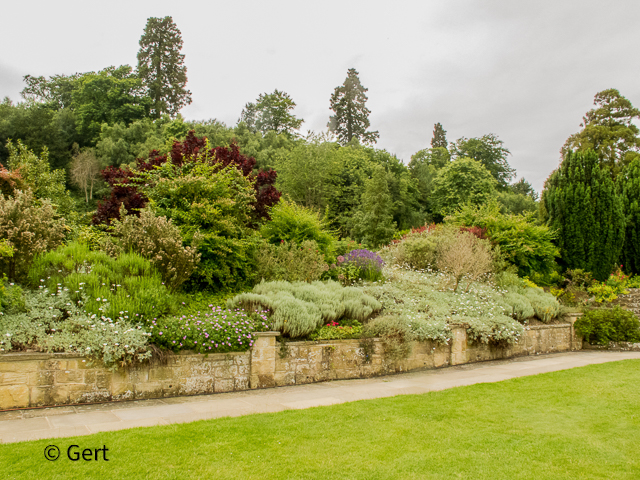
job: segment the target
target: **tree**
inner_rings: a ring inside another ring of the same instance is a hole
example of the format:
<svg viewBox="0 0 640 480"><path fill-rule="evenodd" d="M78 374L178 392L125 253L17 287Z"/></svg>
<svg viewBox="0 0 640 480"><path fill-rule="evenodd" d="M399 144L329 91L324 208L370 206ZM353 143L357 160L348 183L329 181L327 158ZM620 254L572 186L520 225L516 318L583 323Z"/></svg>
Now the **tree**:
<svg viewBox="0 0 640 480"><path fill-rule="evenodd" d="M81 145L94 145L98 141L103 123L111 125L118 123L128 125L135 121L148 116L151 100L145 94L141 81L127 64L116 68L112 66L95 73L91 72L82 75L78 80L77 87L72 94L72 107L75 112L77 121L77 129L83 141Z"/></svg>
<svg viewBox="0 0 640 480"><path fill-rule="evenodd" d="M466 204L479 205L486 203L497 195L496 188L497 182L486 168L475 160L468 158L458 158L442 169L433 182L432 198L435 212L445 216L452 213L458 208Z"/></svg>
<svg viewBox="0 0 640 480"><path fill-rule="evenodd" d="M629 100L624 97L615 89L608 89L596 94L594 100L595 108L586 113L580 126L585 128L579 132L570 136L562 147L561 152L563 159L570 152L583 152L587 150L594 150L597 154L600 161L610 169L612 173L617 174L622 166L629 163L635 158L640 158L640 129L633 124L634 120L640 119L640 110L634 107Z"/></svg>
<svg viewBox="0 0 640 480"><path fill-rule="evenodd" d="M628 273L640 274L640 159L634 159L631 163L624 167L618 178L617 185L622 198L624 212L626 217L626 224L624 244L621 259L624 270Z"/></svg>
<svg viewBox="0 0 640 480"><path fill-rule="evenodd" d="M24 80L27 85L21 92L21 96L30 103L43 103L52 106L56 109L62 109L71 107L73 91L77 88L78 79L85 74L76 73L72 75L53 75L48 78L41 76L36 77L29 75L24 76Z"/></svg>
<svg viewBox="0 0 640 480"><path fill-rule="evenodd" d="M86 203L88 203L89 199L93 199L93 188L100 175L101 165L99 160L91 149L89 149L75 154L70 166L70 173L72 182L82 190L84 191Z"/></svg>
<svg viewBox="0 0 640 480"><path fill-rule="evenodd" d="M151 113L156 118L160 118L163 112L175 116L184 105L191 103L191 92L185 88L187 83L186 66L184 66L184 54L180 53L183 43L180 31L170 16L162 18L152 17L148 19L144 32L140 40L140 50L138 54L138 74L147 88L153 103Z"/></svg>
<svg viewBox="0 0 640 480"><path fill-rule="evenodd" d="M446 149L448 145L446 137L446 132L440 123L436 123L434 126L433 137L431 143L432 148L438 148L438 147Z"/></svg>
<svg viewBox="0 0 640 480"><path fill-rule="evenodd" d="M618 261L624 243L625 222L622 198L616 194L614 182L606 167L602 166L597 154L593 150L576 153L568 151L558 170L552 173L545 183L541 201L541 219L549 226L557 231L562 260L565 266L572 269L578 268L591 272L598 281L606 280Z"/></svg>
<svg viewBox="0 0 640 480"><path fill-rule="evenodd" d="M189 131L184 141L174 141L172 148L167 156L155 150L149 152L148 158L138 158L134 169L127 166L119 168L109 167L100 172L111 188L111 196L99 203L97 211L92 220L94 224L108 224L120 216L120 207L123 203L128 214L138 214L140 209L146 206L148 199L139 186L149 182L146 176L165 164L169 163L178 167L192 168L192 164L212 164L218 171L232 166L241 172L243 177L247 178L254 191L254 201L252 205L252 221L257 223L269 218L269 209L280 200L280 192L275 189L277 174L274 170L255 171L255 159L241 154L237 144L233 143L228 147L211 148L206 138L195 137L194 131Z"/></svg>
<svg viewBox="0 0 640 480"><path fill-rule="evenodd" d="M253 103L247 103L241 114L239 122L245 122L250 129L254 131L259 131L265 134L270 131L274 131L277 134L285 134L292 135L294 130L299 129L304 119L298 119L290 112L295 108L296 104L287 93L276 89L272 94L260 94L255 104Z"/></svg>
<svg viewBox="0 0 640 480"><path fill-rule="evenodd" d="M71 212L74 203L65 187L65 170L51 170L46 147L42 150L40 157L18 140L15 146L10 140L6 146L9 153L8 166L11 171L18 172L26 185L31 189L35 198L39 200L49 199L59 213L66 214Z"/></svg>
<svg viewBox="0 0 640 480"><path fill-rule="evenodd" d="M368 99L365 93L369 90L363 87L355 69L351 68L342 86L336 87L330 99L330 109L334 111L335 115L331 116L327 127L337 135L339 143L345 145L351 142L354 138L359 142L366 144L375 143L379 136L378 131L367 131L370 125L369 118L370 111L366 108L365 104Z"/></svg>
<svg viewBox="0 0 640 480"><path fill-rule="evenodd" d="M66 168L71 158L71 145L79 140L76 129L74 112L69 108L60 110L47 103L22 102L15 105L7 99L0 104L0 162L6 165L8 154L5 145L9 139L14 141L21 140L23 144L34 151L40 152L45 146L49 153L49 162L53 168Z"/></svg>
<svg viewBox="0 0 640 480"><path fill-rule="evenodd" d="M499 140L497 136L493 134L488 134L478 138L472 138L468 139L463 137L451 144L451 153L454 158L471 158L480 162L493 176L497 181L500 188L506 188L510 179L514 176L515 170L507 163L507 157L511 152L503 146L503 141Z"/></svg>
<svg viewBox="0 0 640 480"><path fill-rule="evenodd" d="M533 188L530 183L523 178L522 177L519 181L509 186L509 189L514 193L531 197L535 201L537 201L539 197L537 192Z"/></svg>
<svg viewBox="0 0 640 480"><path fill-rule="evenodd" d="M378 247L388 243L393 237L396 227L396 222L393 221L393 204L386 177L385 169L381 166L377 166L372 178L366 182L365 190L362 196L361 210L356 213L354 220L354 227L353 231L354 235L364 243L373 247Z"/></svg>

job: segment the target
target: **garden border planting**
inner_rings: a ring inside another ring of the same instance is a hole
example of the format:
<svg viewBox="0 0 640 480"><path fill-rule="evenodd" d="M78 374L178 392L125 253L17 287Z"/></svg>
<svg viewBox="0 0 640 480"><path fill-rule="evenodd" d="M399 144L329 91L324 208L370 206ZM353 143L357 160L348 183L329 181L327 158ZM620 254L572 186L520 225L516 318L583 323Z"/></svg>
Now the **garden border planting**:
<svg viewBox="0 0 640 480"><path fill-rule="evenodd" d="M212 354L197 354L183 353L168 356L164 362L145 363L112 371L98 365L89 365L89 360L72 354L10 353L0 355L0 409L49 406L217 393L352 378L364 378L379 375L428 369L519 356L577 350L582 349L582 339L577 336L572 327L577 316L567 316L564 324L530 326L517 344L506 347L469 342L465 325L454 325L452 341L446 345L429 342L412 342L410 355L402 360L388 360L385 355L385 345L383 339L313 341L277 343L278 332L256 332L256 340L250 351Z"/></svg>

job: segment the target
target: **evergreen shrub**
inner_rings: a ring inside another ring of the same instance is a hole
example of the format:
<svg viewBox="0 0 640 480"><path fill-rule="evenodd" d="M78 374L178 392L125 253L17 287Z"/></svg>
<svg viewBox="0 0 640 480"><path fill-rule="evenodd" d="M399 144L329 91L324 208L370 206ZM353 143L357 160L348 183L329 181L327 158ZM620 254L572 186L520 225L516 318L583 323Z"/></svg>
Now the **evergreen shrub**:
<svg viewBox="0 0 640 480"><path fill-rule="evenodd" d="M318 213L308 208L286 200L282 200L270 210L271 220L262 226L260 233L269 243L277 245L283 242L294 243L301 246L304 241L314 241L320 251L328 261L334 259L335 245L335 239L321 219Z"/></svg>
<svg viewBox="0 0 640 480"><path fill-rule="evenodd" d="M640 342L640 320L631 312L616 306L612 309L604 309L590 310L577 320L574 325L576 332L583 336L584 340L592 344L607 345L610 341L617 342Z"/></svg>
<svg viewBox="0 0 640 480"><path fill-rule="evenodd" d="M25 277L35 256L55 248L63 241L67 228L63 220L56 218L55 211L51 204L46 200L37 202L30 190L27 191L16 191L13 197L6 197L0 193L0 236L12 250L11 255L0 256L0 264L3 273L6 273L11 280L20 280Z"/></svg>

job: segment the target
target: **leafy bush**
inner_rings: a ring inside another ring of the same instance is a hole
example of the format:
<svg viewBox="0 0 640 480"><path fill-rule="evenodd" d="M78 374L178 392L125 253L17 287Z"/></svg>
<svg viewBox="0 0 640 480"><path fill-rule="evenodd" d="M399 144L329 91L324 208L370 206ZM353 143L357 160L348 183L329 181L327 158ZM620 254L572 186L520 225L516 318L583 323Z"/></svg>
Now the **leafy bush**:
<svg viewBox="0 0 640 480"><path fill-rule="evenodd" d="M31 192L16 191L14 197L6 197L0 193L0 236L12 250L12 254L0 256L0 263L3 272L7 274L9 278L17 280L24 278L35 256L54 248L62 242L66 232L66 227L63 220L55 218L55 211L49 202L44 200L37 204Z"/></svg>
<svg viewBox="0 0 640 480"><path fill-rule="evenodd" d="M565 282L566 280L567 285L579 288L587 288L591 286L595 281L592 276L590 272L586 272L581 269L568 269L564 274Z"/></svg>
<svg viewBox="0 0 640 480"><path fill-rule="evenodd" d="M339 321L342 317L364 321L381 308L380 303L368 295L353 287L343 287L334 281L322 282L316 281L310 284L302 282L289 282L277 281L260 283L249 293L240 294L227 302L227 308L232 309L241 307L247 310L268 310L273 313L271 318L275 329L293 338L309 335L323 324Z"/></svg>
<svg viewBox="0 0 640 480"><path fill-rule="evenodd" d="M83 226L79 228L75 240L79 243L85 244L93 251L99 251L104 249L109 236L106 232L95 226L91 225L87 226Z"/></svg>
<svg viewBox="0 0 640 480"><path fill-rule="evenodd" d="M189 245L201 235L198 251L201 255L201 261L189 280L189 284L195 288L206 287L225 290L233 290L252 283L255 274L254 251L256 240L250 229L252 205L255 200L255 192L250 182L234 167L221 168L205 163L186 163L182 166L167 163L157 167L148 178L149 186L142 189L151 201L155 214L168 218L180 229L184 243Z"/></svg>
<svg viewBox="0 0 640 480"><path fill-rule="evenodd" d="M618 297L618 293L623 293L618 291L618 288L608 285L605 283L601 283L596 282L592 286L588 288L588 292L595 296L595 302L602 303L609 303L615 301Z"/></svg>
<svg viewBox="0 0 640 480"><path fill-rule="evenodd" d="M149 261L136 254L122 254L115 258L109 257L106 253L91 251L88 246L74 242L35 258L29 274L29 281L32 286L46 287L54 291L58 285L69 289L74 300L79 301L82 295L87 295L84 307L88 312L116 319L121 316L125 319L147 320L171 313L176 307L176 301L162 281L160 275Z"/></svg>
<svg viewBox="0 0 640 480"><path fill-rule="evenodd" d="M44 287L39 291L27 293L24 312L3 315L0 330L0 351L23 350L33 350L49 352L67 352L89 357L112 367L122 366L147 359L152 355L148 347L148 335L142 327L134 325L121 316L114 320L103 315L89 315L84 311L82 298L76 301L77 295L71 295L68 289L59 286L52 292Z"/></svg>
<svg viewBox="0 0 640 480"><path fill-rule="evenodd" d="M254 340L253 333L259 331L264 331L270 329L266 311L245 312L244 310L224 310L219 307L215 307L208 313L177 317L169 317L157 320L153 320L149 326L151 333L150 341L157 345L176 352L180 350L190 350L200 353L215 353L235 351L245 351L253 345Z"/></svg>
<svg viewBox="0 0 640 480"><path fill-rule="evenodd" d="M610 341L617 342L640 342L640 320L630 311L624 310L617 306L612 309L603 309L591 310L587 312L580 318L574 324L576 332L583 336L584 340L592 344L596 344L607 345Z"/></svg>
<svg viewBox="0 0 640 480"><path fill-rule="evenodd" d="M65 188L66 182L66 173L63 169L51 170L48 151L45 146L39 157L18 139L15 147L10 140L6 145L9 155L7 161L9 169L14 172L19 172L20 177L32 192L34 197L39 200L47 200L54 205L58 213L68 214L72 213L73 201Z"/></svg>
<svg viewBox="0 0 640 480"><path fill-rule="evenodd" d="M136 253L150 261L161 275L165 285L173 291L179 288L191 275L195 270L200 260L200 255L197 250L203 238L197 231L192 237L190 247L184 247L180 231L172 222L165 217L157 217L149 207L141 210L139 217L133 216L126 216L126 210L121 206L121 219L112 221L112 234L117 243L111 245L111 253L119 253L123 251L129 253Z"/></svg>
<svg viewBox="0 0 640 480"><path fill-rule="evenodd" d="M533 215L505 215L501 213L497 202L493 201L477 207L466 205L446 219L446 223L461 226L476 226L486 229L487 235L492 242L500 246L502 252L511 263L517 267L520 276L530 275L534 272L544 273L553 271L555 264L555 260L560 254L553 242L555 234L546 226L539 225Z"/></svg>
<svg viewBox="0 0 640 480"><path fill-rule="evenodd" d="M350 238L343 238L345 239L336 240L334 243L334 252L336 256L343 256L353 250L360 249L364 246L363 245Z"/></svg>
<svg viewBox="0 0 640 480"><path fill-rule="evenodd" d="M415 340L415 336L406 319L393 315L384 315L376 318L366 324L363 330L363 336L368 337L380 337L383 343L385 358L390 361L396 361L409 356L411 352L411 341Z"/></svg>
<svg viewBox="0 0 640 480"><path fill-rule="evenodd" d="M311 282L319 279L328 268L324 260L324 256L319 250L315 241L306 240L299 245L284 241L277 245L273 245L264 241L259 244L256 251L256 278L268 281L278 280Z"/></svg>
<svg viewBox="0 0 640 480"><path fill-rule="evenodd" d="M270 211L271 221L266 223L260 230L261 235L271 244L279 244L284 241L300 245L305 241L315 241L321 253L328 259L332 259L334 254L334 247L335 239L321 220L317 212L286 200L282 200Z"/></svg>
<svg viewBox="0 0 640 480"><path fill-rule="evenodd" d="M473 234L466 232L459 232L443 241L439 249L436 259L436 265L439 270L449 276L454 284L453 290L457 291L459 285L463 278L467 280L467 292L471 286L472 282L477 281L485 277L491 272L492 268L493 260L490 247L485 241L480 240Z"/></svg>
<svg viewBox="0 0 640 480"><path fill-rule="evenodd" d="M362 324L356 320L351 322L343 322L343 326L336 322L332 322L322 326L322 327L310 335L310 340L326 340L359 338L362 333Z"/></svg>

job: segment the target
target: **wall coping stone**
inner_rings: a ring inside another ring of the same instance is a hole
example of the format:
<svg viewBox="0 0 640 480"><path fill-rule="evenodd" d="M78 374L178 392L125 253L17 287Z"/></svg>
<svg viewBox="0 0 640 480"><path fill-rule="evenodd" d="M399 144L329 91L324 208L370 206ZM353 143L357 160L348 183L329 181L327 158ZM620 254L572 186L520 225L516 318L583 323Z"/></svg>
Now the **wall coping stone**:
<svg viewBox="0 0 640 480"><path fill-rule="evenodd" d="M536 330L554 328L571 328L571 323L567 323L565 324L561 324L543 325L525 326L526 329L532 330Z"/></svg>
<svg viewBox="0 0 640 480"><path fill-rule="evenodd" d="M258 337L276 337L281 335L281 333L277 331L267 331L263 332L252 332L252 335Z"/></svg>

